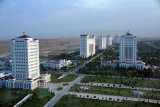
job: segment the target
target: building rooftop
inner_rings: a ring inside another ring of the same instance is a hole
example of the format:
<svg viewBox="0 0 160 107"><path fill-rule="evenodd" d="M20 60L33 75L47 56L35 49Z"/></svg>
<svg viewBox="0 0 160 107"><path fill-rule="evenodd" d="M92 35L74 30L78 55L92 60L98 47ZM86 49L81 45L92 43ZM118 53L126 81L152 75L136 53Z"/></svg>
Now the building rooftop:
<svg viewBox="0 0 160 107"><path fill-rule="evenodd" d="M126 35L133 35L131 33L127 32Z"/></svg>
<svg viewBox="0 0 160 107"><path fill-rule="evenodd" d="M32 38L32 37L25 35L23 35L19 37L17 38Z"/></svg>
<svg viewBox="0 0 160 107"><path fill-rule="evenodd" d="M89 36L86 34L82 35L79 36Z"/></svg>

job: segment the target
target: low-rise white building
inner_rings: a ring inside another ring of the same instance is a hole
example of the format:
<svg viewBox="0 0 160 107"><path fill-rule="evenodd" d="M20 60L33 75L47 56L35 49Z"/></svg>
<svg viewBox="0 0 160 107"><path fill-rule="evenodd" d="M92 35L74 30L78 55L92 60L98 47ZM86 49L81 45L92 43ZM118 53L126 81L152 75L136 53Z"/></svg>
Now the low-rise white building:
<svg viewBox="0 0 160 107"><path fill-rule="evenodd" d="M89 56L93 56L95 53L95 37L93 34L92 36L86 35L80 35L80 57L84 58L88 58Z"/></svg>
<svg viewBox="0 0 160 107"><path fill-rule="evenodd" d="M44 63L43 62L43 67L45 67L55 69L60 69L62 67L68 66L67 67L72 63L70 60L62 59L64 60L54 60L48 61Z"/></svg>
<svg viewBox="0 0 160 107"><path fill-rule="evenodd" d="M99 50L106 49L106 37L104 36L99 36L98 39L98 48Z"/></svg>
<svg viewBox="0 0 160 107"><path fill-rule="evenodd" d="M103 61L102 64L102 66L111 66L111 61Z"/></svg>
<svg viewBox="0 0 160 107"><path fill-rule="evenodd" d="M109 67L109 66L113 68L114 70L117 66L118 67L119 60L118 62L118 60L114 60L112 61L104 61L102 62L102 66Z"/></svg>
<svg viewBox="0 0 160 107"><path fill-rule="evenodd" d="M12 62L11 58L7 57L2 57L4 58L0 58L0 69L2 69L11 68L12 64Z"/></svg>
<svg viewBox="0 0 160 107"><path fill-rule="evenodd" d="M136 63L136 69L143 70L145 67L145 62L141 61L142 60L137 60Z"/></svg>
<svg viewBox="0 0 160 107"><path fill-rule="evenodd" d="M0 69L2 69L7 68L5 66L5 62L4 61L0 61Z"/></svg>

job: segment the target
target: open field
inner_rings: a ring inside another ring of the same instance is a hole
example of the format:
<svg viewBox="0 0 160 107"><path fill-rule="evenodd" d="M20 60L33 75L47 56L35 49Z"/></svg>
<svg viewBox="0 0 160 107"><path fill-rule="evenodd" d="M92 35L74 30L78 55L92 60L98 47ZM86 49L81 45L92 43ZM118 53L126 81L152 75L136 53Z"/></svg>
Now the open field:
<svg viewBox="0 0 160 107"><path fill-rule="evenodd" d="M32 92L33 94L33 96L26 101L22 106L23 107L34 107L32 106L36 107L40 107L45 105L50 99L54 97L55 94L50 92L46 89L37 89Z"/></svg>
<svg viewBox="0 0 160 107"><path fill-rule="evenodd" d="M0 89L0 107L12 107L14 105L27 95L28 92L26 91L18 90L14 89L16 90L6 89Z"/></svg>
<svg viewBox="0 0 160 107"><path fill-rule="evenodd" d="M66 82L70 82L75 80L78 76L76 75L68 75L61 79L59 79L57 78L61 76L62 75L52 74L51 77L51 83L55 83Z"/></svg>
<svg viewBox="0 0 160 107"><path fill-rule="evenodd" d="M91 88L87 90L79 90L79 87L83 85L76 85L70 89L70 91L75 92L91 93L98 94L110 95L119 96L134 97L139 97L137 96L132 94L132 91L137 91L134 89L118 88L111 87L107 87L93 86L88 86ZM140 97L142 98L153 99L157 100L160 99L160 92L152 91L145 91L147 90L141 92L145 92L146 95L142 96Z"/></svg>
<svg viewBox="0 0 160 107"><path fill-rule="evenodd" d="M135 79L131 79L125 78L127 79L123 78L122 79L120 78L114 78L100 77L96 77L92 76L94 77L88 76L87 76L82 80L81 81L81 82L86 83L90 82L103 83L107 83L118 84L122 84L128 86L141 87L145 87L156 88L160 89L160 80L147 80Z"/></svg>
<svg viewBox="0 0 160 107"><path fill-rule="evenodd" d="M10 40L0 40L0 55L5 54L10 54L10 50L11 52L10 47Z"/></svg>
<svg viewBox="0 0 160 107"><path fill-rule="evenodd" d="M60 99L60 101L53 107L159 107L159 105L157 104L144 103L140 102L126 101L120 102L106 101L96 100L90 99L86 99L78 98L72 95L66 95L64 96Z"/></svg>
<svg viewBox="0 0 160 107"><path fill-rule="evenodd" d="M0 89L0 107L12 107L22 99L28 94L33 94L33 96L27 100L28 101L23 104L23 107L30 107L34 105L34 107L38 107L43 105L49 101L54 95L54 93L47 92L49 91L45 89L36 89L32 91L23 90L19 90L13 89L15 90L7 89Z"/></svg>
<svg viewBox="0 0 160 107"><path fill-rule="evenodd" d="M75 46L79 46L79 38L59 38L57 39L39 39L39 45L40 53L41 55L46 54L52 54L63 53L60 51L63 51L75 49L78 48ZM10 40L0 40L0 55L3 54L10 54Z"/></svg>

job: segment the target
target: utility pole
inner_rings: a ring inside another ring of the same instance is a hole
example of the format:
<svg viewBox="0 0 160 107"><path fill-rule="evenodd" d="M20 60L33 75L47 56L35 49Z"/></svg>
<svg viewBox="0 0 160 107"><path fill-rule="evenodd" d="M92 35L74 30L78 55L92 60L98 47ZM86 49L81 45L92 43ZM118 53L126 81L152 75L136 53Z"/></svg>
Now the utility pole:
<svg viewBox="0 0 160 107"><path fill-rule="evenodd" d="M102 67L102 61L103 59L101 55L101 57L101 69Z"/></svg>

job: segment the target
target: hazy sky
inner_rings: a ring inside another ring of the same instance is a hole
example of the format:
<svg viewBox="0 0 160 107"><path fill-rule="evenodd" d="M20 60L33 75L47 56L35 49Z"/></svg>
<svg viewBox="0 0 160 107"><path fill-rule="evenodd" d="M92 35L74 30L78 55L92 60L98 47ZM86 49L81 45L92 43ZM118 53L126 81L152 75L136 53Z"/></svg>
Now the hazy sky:
<svg viewBox="0 0 160 107"><path fill-rule="evenodd" d="M22 32L26 31L26 34L37 38L48 38L71 37L79 37L80 34L86 33L100 35L107 35L105 34L115 35L116 33L120 35L125 33L129 29L132 34L139 36L144 36L149 37L153 36L156 37L160 37L160 5L159 0L0 0L0 39L11 39L18 36L22 35Z"/></svg>

